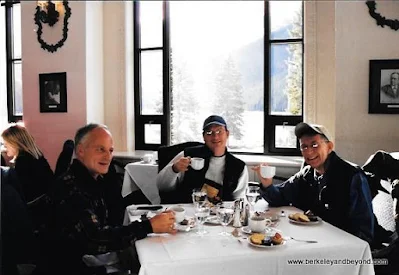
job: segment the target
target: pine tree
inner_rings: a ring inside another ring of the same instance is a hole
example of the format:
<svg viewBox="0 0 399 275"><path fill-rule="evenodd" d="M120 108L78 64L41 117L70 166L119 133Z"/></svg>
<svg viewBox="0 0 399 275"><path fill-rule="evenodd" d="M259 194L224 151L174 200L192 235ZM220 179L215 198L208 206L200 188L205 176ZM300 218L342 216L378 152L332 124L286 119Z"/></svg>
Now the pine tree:
<svg viewBox="0 0 399 275"><path fill-rule="evenodd" d="M225 119L231 135L237 140L241 140L243 136L242 130L244 110L243 89L241 83L241 76L233 59L229 56L225 61L216 77L215 83L216 89L216 99L213 105L213 113L220 115Z"/></svg>
<svg viewBox="0 0 399 275"><path fill-rule="evenodd" d="M184 64L177 64L177 62L171 62L171 115L171 140L172 144L182 143L181 142L198 140L199 130L200 129L197 120L199 107L193 89L193 80L187 68Z"/></svg>
<svg viewBox="0 0 399 275"><path fill-rule="evenodd" d="M291 57L288 61L288 86L287 90L288 100L288 110L291 114L296 115L301 115L302 111L302 47L298 47L298 44L289 45L289 50L291 54ZM290 32L291 37L302 37L302 16L299 11L295 16L293 23L293 27Z"/></svg>

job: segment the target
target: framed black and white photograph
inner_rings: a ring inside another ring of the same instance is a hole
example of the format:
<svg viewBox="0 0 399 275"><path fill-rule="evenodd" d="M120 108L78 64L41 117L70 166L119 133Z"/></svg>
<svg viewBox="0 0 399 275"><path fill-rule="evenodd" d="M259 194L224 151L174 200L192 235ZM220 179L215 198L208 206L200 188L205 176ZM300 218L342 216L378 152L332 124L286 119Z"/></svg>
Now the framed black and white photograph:
<svg viewBox="0 0 399 275"><path fill-rule="evenodd" d="M399 60L370 60L369 92L369 113L392 114L399 114Z"/></svg>
<svg viewBox="0 0 399 275"><path fill-rule="evenodd" d="M67 112L67 96L66 75L66 71L61 73L57 73L39 74L40 92L40 112Z"/></svg>

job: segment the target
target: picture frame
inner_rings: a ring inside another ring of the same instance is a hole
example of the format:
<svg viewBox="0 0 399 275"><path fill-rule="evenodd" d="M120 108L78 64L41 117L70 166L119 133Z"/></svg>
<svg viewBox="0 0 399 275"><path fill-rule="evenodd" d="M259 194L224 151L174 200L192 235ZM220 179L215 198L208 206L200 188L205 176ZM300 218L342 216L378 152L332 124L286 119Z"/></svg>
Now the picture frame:
<svg viewBox="0 0 399 275"><path fill-rule="evenodd" d="M59 72L57 73L49 73L39 74L39 79L40 91L39 89L40 97L40 113L55 112L67 112L67 91L66 72Z"/></svg>
<svg viewBox="0 0 399 275"><path fill-rule="evenodd" d="M370 60L369 87L369 114L399 114L399 59L394 59L392 60Z"/></svg>

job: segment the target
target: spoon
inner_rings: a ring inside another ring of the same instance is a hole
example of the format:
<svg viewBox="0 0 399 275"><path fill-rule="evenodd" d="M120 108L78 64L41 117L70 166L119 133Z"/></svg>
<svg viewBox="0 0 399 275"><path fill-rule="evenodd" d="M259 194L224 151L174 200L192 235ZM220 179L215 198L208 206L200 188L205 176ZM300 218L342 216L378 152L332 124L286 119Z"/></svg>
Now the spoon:
<svg viewBox="0 0 399 275"><path fill-rule="evenodd" d="M286 240L293 240L301 242L312 243L318 243L318 241L314 240L306 240L298 239L288 236L287 235Z"/></svg>

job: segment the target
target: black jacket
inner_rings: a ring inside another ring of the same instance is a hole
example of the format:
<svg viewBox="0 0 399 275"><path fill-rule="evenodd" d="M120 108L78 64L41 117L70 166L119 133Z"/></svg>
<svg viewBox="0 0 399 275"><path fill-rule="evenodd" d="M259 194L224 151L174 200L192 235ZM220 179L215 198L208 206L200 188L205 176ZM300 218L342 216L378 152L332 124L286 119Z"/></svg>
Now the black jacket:
<svg viewBox="0 0 399 275"><path fill-rule="evenodd" d="M18 184L23 196L27 202L31 202L42 195L48 192L49 188L53 183L54 179L54 175L46 159L42 156L36 159L28 153L24 152L20 152L15 162L15 170L18 180Z"/></svg>
<svg viewBox="0 0 399 275"><path fill-rule="evenodd" d="M204 169L198 170L194 170L189 165L188 171L185 172L184 179L182 183L178 185L178 189L181 193L181 199L185 202L192 202L191 194L193 189L202 187L205 181L205 175L207 170L208 170L210 158L212 155L212 151L207 147L203 145L192 147L184 149L184 155L192 157L199 157L205 159ZM229 201L234 200L232 195L237 186L240 177L245 167L245 163L235 157L226 150L225 169L224 173L223 182L223 186L220 188L218 197L225 201Z"/></svg>

